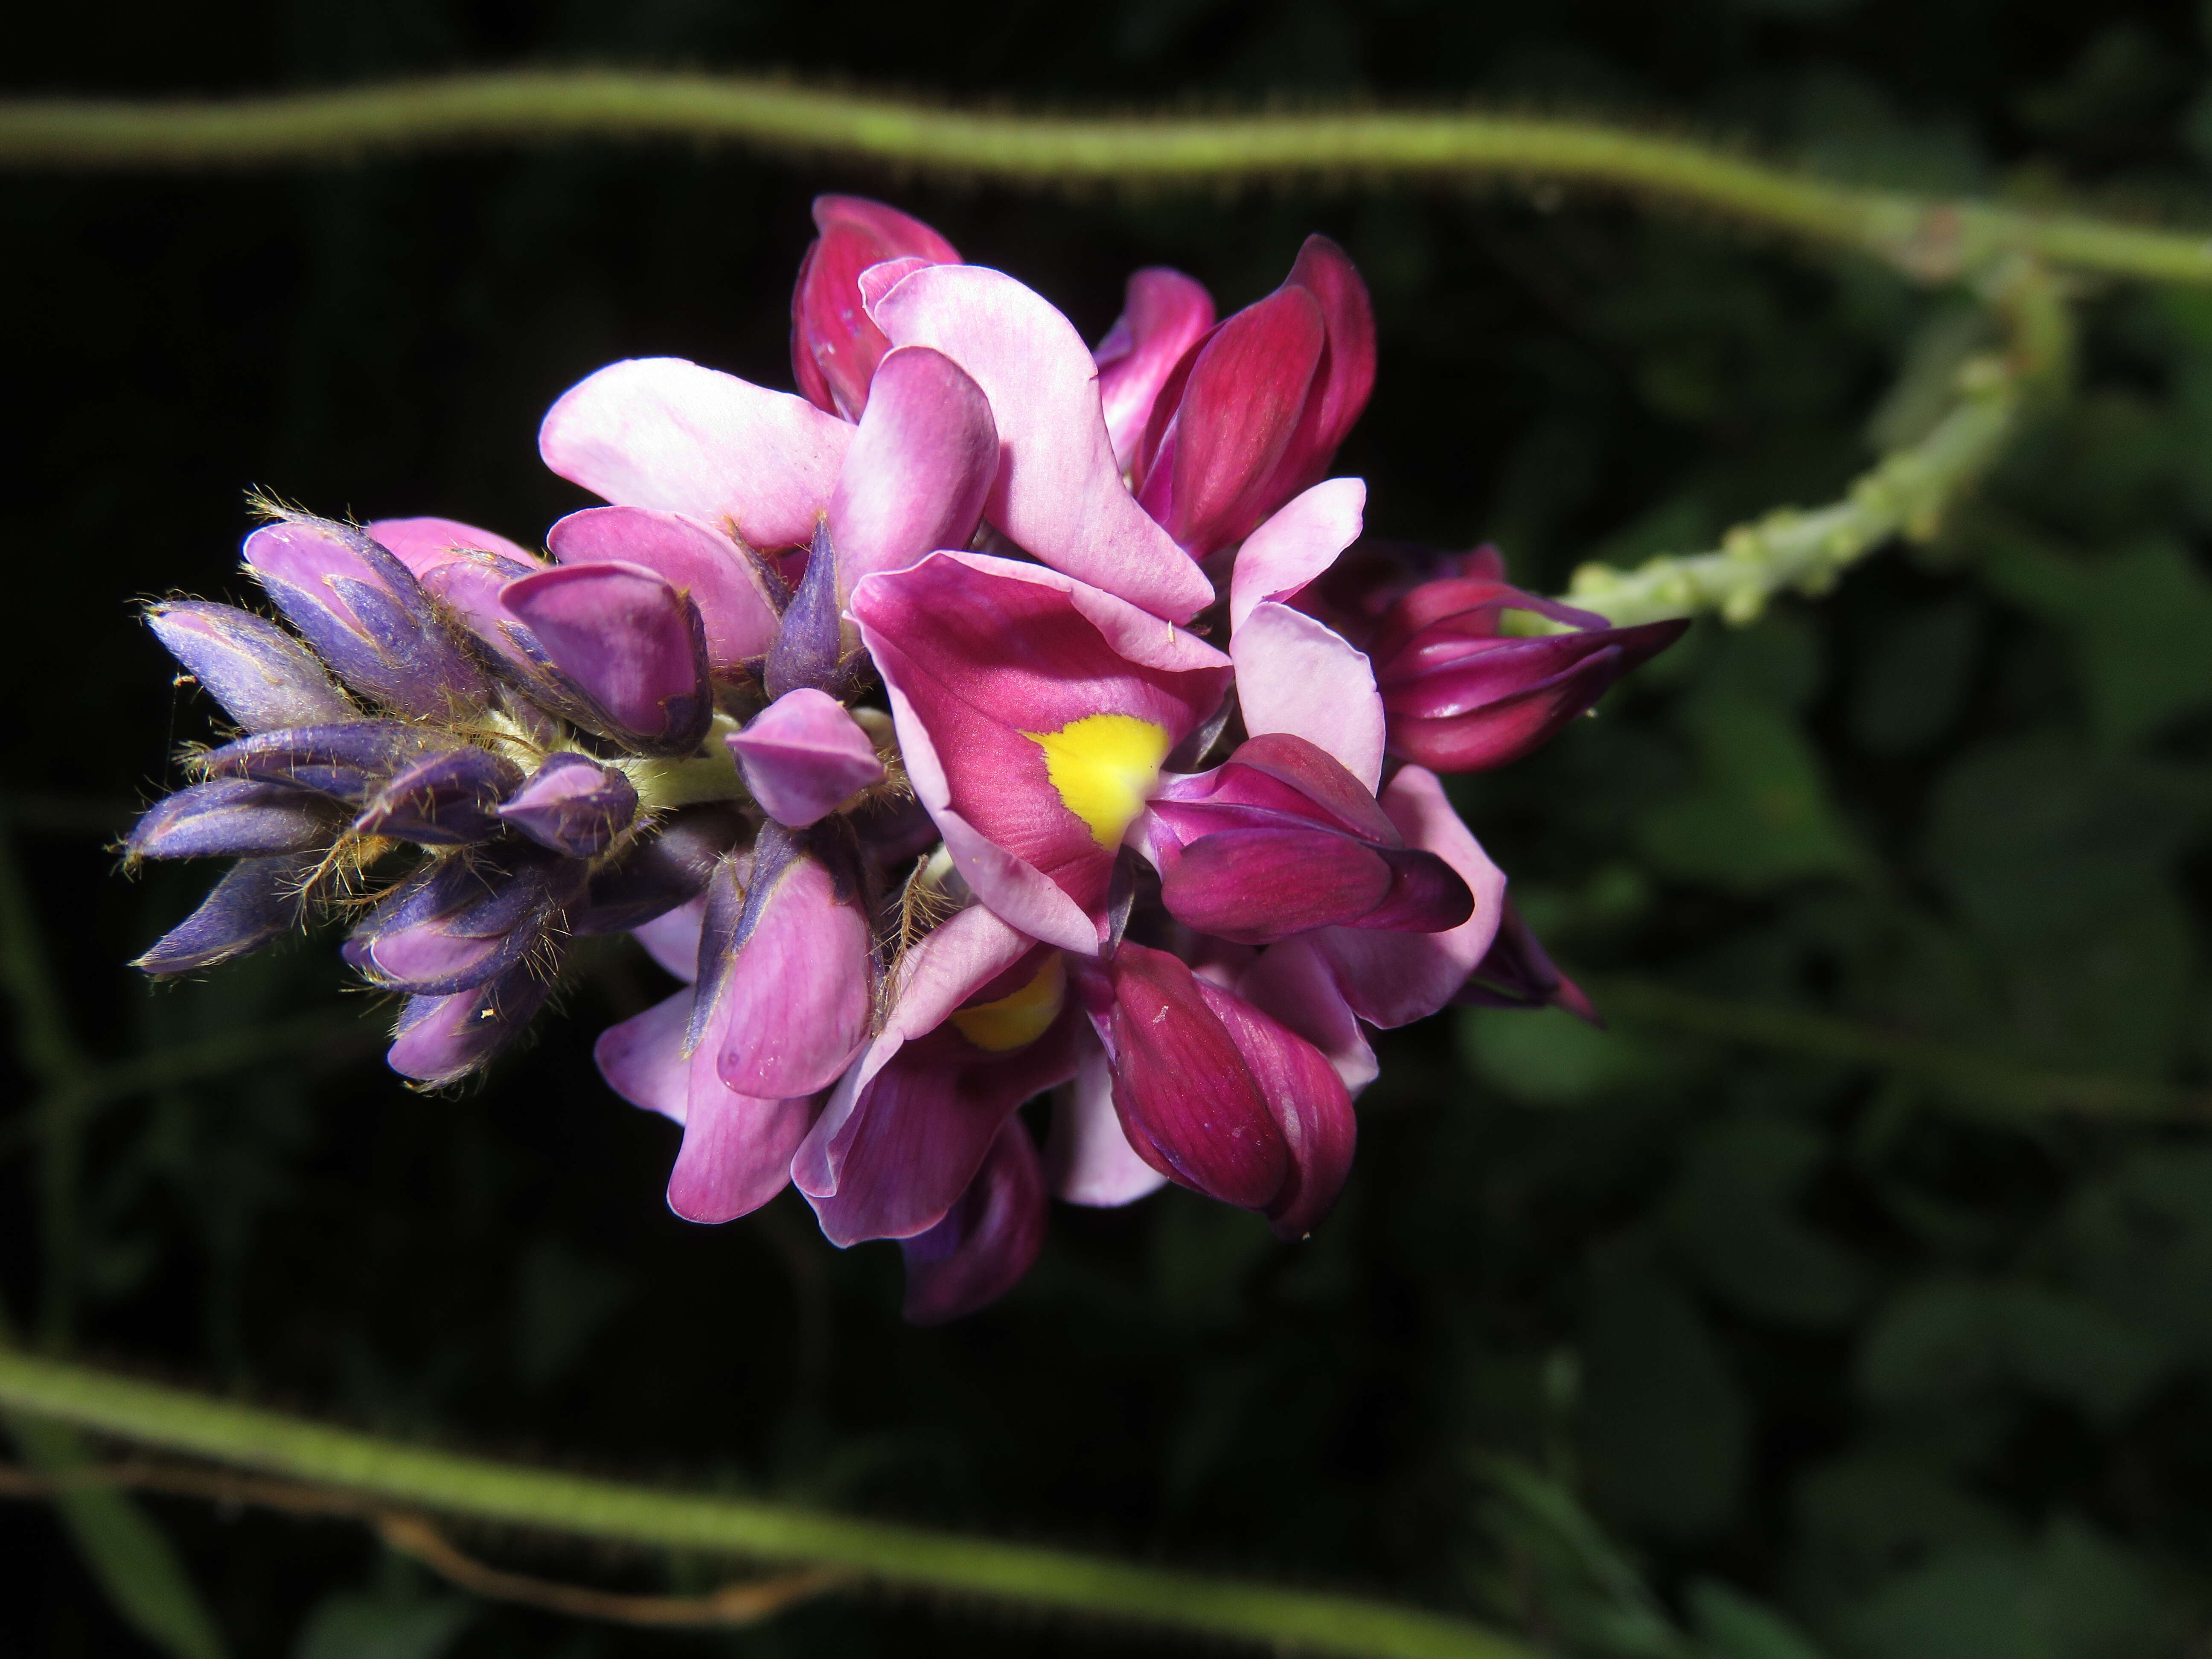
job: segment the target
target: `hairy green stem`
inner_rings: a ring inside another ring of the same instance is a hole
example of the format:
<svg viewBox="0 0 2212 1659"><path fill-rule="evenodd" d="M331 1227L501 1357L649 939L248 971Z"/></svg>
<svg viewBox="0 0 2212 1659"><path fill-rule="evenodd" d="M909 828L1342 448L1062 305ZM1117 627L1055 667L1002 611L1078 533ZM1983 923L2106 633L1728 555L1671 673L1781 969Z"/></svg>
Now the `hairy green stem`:
<svg viewBox="0 0 2212 1659"><path fill-rule="evenodd" d="M1534 1659L1531 1650L1510 1638L1456 1618L1376 1601L1156 1568L1073 1553L846 1517L788 1504L682 1493L477 1458L322 1425L304 1419L0 1347L0 1404L129 1441L313 1481L402 1504L565 1534L671 1549L723 1552L769 1560L817 1564L886 1585L1011 1602L1271 1644L1282 1650L1389 1659Z"/></svg>
<svg viewBox="0 0 2212 1659"><path fill-rule="evenodd" d="M2071 367L2073 325L2068 304L2055 279L2033 261L2013 259L1990 271L1982 288L2008 335L2002 352L1972 358L1957 370L1955 404L1923 438L1888 455L1852 483L1843 500L1813 510L1784 507L1729 531L1714 552L1656 556L1629 572L1596 562L1577 568L1571 583L1569 602L1624 625L1715 611L1739 625L1756 620L1773 597L1786 591L1816 596L1826 592L1851 563L1900 535L1922 543L1934 539L1951 507L1994 467L2033 408L2063 382Z"/></svg>
<svg viewBox="0 0 2212 1659"><path fill-rule="evenodd" d="M1192 188L1293 178L1461 181L1501 178L1626 190L1875 255L1923 278L1948 279L2012 252L2089 270L2174 282L2212 283L2212 237L2061 214L1860 188L1778 167L1707 144L1595 123L1450 111L1329 110L1213 116L1070 117L971 109L747 77L611 70L518 70L211 101L27 100L0 103L0 167L136 169L300 165L470 146L592 139L675 138L841 158L1065 191L1105 185Z"/></svg>
<svg viewBox="0 0 2212 1659"><path fill-rule="evenodd" d="M1898 1036L1863 1023L1802 1010L1711 996L1652 981L1605 976L1585 980L1607 1016L1621 1024L1845 1065L1873 1067L1917 1079L1961 1103L2028 1116L2060 1113L2136 1121L2212 1120L2212 1093L2148 1080L2039 1071L1977 1048Z"/></svg>

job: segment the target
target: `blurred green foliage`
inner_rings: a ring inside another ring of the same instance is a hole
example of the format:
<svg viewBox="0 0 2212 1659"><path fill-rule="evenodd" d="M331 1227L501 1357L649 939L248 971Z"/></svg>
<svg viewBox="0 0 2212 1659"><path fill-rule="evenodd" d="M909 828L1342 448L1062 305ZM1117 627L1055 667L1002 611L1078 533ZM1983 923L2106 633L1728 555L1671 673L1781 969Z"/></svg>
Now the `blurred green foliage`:
<svg viewBox="0 0 2212 1659"><path fill-rule="evenodd" d="M895 1252L830 1250L794 1200L718 1231L676 1222L660 1202L673 1134L597 1084L589 1036L663 992L641 954L597 949L535 1047L459 1099L410 1096L369 1060L297 1054L109 1102L88 1115L69 1261L78 1346L380 1426L709 1486L1394 1595L1506 1621L1564 1654L1757 1659L2093 1659L2200 1650L2212 1628L2212 1146L2197 1126L1972 1109L1922 1079L1620 1018L1603 1036L1559 1016L1476 1012L1389 1037L1344 1204L1305 1245L1175 1191L1121 1214L1062 1212L1037 1273L999 1309L944 1331L900 1326ZM1982 325L1954 294L1607 203L1442 191L1062 204L666 149L450 158L282 178L0 180L10 240L0 335L14 394L0 532L15 581L6 805L70 1017L102 1060L341 1007L328 950L305 945L156 995L116 967L189 904L201 871L116 880L102 846L204 720L130 617L134 594L227 591L249 483L336 513L444 513L528 538L579 499L532 457L534 420L564 386L615 356L670 351L781 383L787 286L817 189L888 193L1103 332L1129 268L1175 263L1237 305L1271 287L1310 228L1339 235L1375 285L1383 374L1341 465L1370 478L1374 528L1454 546L1495 538L1522 579L1556 588L1579 562L1691 549L1770 505L1826 500L1881 447L1917 436ZM2094 1077L2211 1084L2212 297L2116 286L2085 295L2079 385L1932 548L1869 561L1825 601L1692 637L1536 758L1456 793L1565 963ZM761 65L1053 102L1358 94L1652 115L1874 183L2212 214L2212 63L2192 7L2056 8L1978 0L1582 0L1540 9L1425 0L1132 0L1087 9L985 0L960 12L666 0L617 8L268 0L259 4L45 11L13 31L12 88L161 93L312 83L526 58ZM1165 1651L1164 1639L863 1598L820 1601L751 1632L659 1635L459 1601L356 1529L148 1499L234 1655L280 1659ZM40 1510L0 1513L19 1588L0 1609L0 1649L62 1656L132 1652L146 1625ZM43 1144L22 1106L0 1125L0 1284L26 1323L38 1316ZM489 1535L464 1541L519 1569L640 1589L700 1588L723 1571Z"/></svg>

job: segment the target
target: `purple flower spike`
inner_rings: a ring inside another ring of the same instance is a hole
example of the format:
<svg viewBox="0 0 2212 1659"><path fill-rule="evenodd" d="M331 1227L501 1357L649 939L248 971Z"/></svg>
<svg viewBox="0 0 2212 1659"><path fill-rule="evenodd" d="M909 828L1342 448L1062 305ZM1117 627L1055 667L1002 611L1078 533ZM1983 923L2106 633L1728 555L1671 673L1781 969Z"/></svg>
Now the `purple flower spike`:
<svg viewBox="0 0 2212 1659"><path fill-rule="evenodd" d="M240 779L222 779L190 787L160 801L138 821L124 846L126 857L134 860L284 854L328 847L343 823L343 813L324 798L289 787Z"/></svg>
<svg viewBox="0 0 2212 1659"><path fill-rule="evenodd" d="M656 573L636 565L607 562L565 566L520 579L501 589L501 602L531 632L552 663L602 710L615 732L659 753L682 754L696 747L708 731L713 711L703 624L696 606Z"/></svg>
<svg viewBox="0 0 2212 1659"><path fill-rule="evenodd" d="M148 610L148 623L162 644L238 723L252 732L350 720L359 713L343 692L331 684L323 666L290 635L268 620L227 605L198 600L158 603Z"/></svg>
<svg viewBox="0 0 2212 1659"><path fill-rule="evenodd" d="M431 742L415 728L394 721L359 721L275 731L238 740L200 756L198 766L210 778L234 777L297 787L357 804L364 802L373 784L422 756Z"/></svg>
<svg viewBox="0 0 2212 1659"><path fill-rule="evenodd" d="M790 829L803 829L826 816L858 793L882 781L887 774L871 739L840 703L819 690L804 688L786 693L727 743L756 800L770 817Z"/></svg>
<svg viewBox="0 0 2212 1659"><path fill-rule="evenodd" d="M520 1032L544 1001L551 988L550 973L534 962L524 962L489 982L455 995L411 995L403 1006L386 1058L392 1069L428 1088L455 1083L485 1063Z"/></svg>
<svg viewBox="0 0 2212 1659"><path fill-rule="evenodd" d="M319 863L319 855L312 852L242 860L228 872L192 914L132 964L151 975L167 976L210 967L250 952L294 928L301 918L307 890Z"/></svg>
<svg viewBox="0 0 2212 1659"><path fill-rule="evenodd" d="M470 745L432 754L402 769L376 792L353 826L361 834L381 836L428 846L466 845L489 840L499 831L498 802L522 781L520 768L484 749Z"/></svg>
<svg viewBox="0 0 2212 1659"><path fill-rule="evenodd" d="M1041 1249L1047 1224L1044 1188L1037 1152L1018 1117L1004 1121L980 1170L954 1207L928 1231L901 1241L908 1278L902 1312L908 1322L923 1325L944 1322L979 1309L1000 1297L1027 1273Z"/></svg>
<svg viewBox="0 0 2212 1659"><path fill-rule="evenodd" d="M635 787L618 769L603 766L585 755L563 752L550 757L538 772L498 811L498 817L541 845L576 859L599 855L634 818L639 800Z"/></svg>
<svg viewBox="0 0 2212 1659"><path fill-rule="evenodd" d="M483 704L489 687L460 641L441 619L419 582L403 563L362 532L333 522L301 517L264 526L246 538L244 561L284 615L346 684L405 714L427 719Z"/></svg>

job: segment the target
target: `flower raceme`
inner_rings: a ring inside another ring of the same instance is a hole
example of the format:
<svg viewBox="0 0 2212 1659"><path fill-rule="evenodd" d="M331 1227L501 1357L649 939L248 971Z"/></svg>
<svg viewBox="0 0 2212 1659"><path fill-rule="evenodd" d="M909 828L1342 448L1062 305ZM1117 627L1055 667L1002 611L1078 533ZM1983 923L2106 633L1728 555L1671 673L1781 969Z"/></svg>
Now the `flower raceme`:
<svg viewBox="0 0 2212 1659"><path fill-rule="evenodd" d="M599 1037L595 1057L616 1092L681 1127L668 1202L702 1223L742 1216L795 1182L833 1242L901 1241L914 1320L950 1319L1006 1291L1042 1248L1048 1200L1124 1205L1170 1182L1261 1213L1286 1238L1320 1223L1351 1168L1357 1094L1376 1072L1367 1035L1463 1002L1589 1008L1505 902L1505 880L1455 814L1436 774L1501 763L1542 741L1678 629L1620 629L1511 588L1486 555L1412 580L1361 550L1364 485L1323 475L1373 385L1375 329L1358 274L1333 242L1310 239L1281 289L1224 320L1190 277L1156 268L1130 279L1126 313L1094 352L1043 298L888 206L826 196L793 299L793 396L672 357L611 364L560 398L538 433L546 465L599 499L550 526L542 551L453 520L401 517L356 526L282 511L246 539L246 564L282 620L189 599L150 607L155 635L236 726L125 840L125 858L234 860L201 907L139 958L157 976L208 969L330 912L349 922L341 953L368 983L400 998L389 1063L426 1087L479 1071L546 1001L575 936L629 931L681 988ZM1042 1146L1020 1109L1052 1097Z"/></svg>

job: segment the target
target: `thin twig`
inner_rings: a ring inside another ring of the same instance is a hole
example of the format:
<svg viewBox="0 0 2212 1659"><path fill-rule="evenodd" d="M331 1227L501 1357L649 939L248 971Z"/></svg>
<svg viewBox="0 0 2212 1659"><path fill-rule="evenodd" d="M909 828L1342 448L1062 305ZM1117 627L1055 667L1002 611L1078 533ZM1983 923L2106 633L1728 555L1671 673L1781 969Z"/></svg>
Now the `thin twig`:
<svg viewBox="0 0 2212 1659"><path fill-rule="evenodd" d="M514 70L219 100L21 100L0 103L0 167L128 170L313 165L474 146L671 138L875 162L903 169L1073 191L1107 185L1188 189L1279 181L1509 179L1622 189L1822 243L1855 247L1922 278L1948 281L2011 252L2088 270L2179 283L2212 283L2212 236L2060 214L1854 187L1693 142L1604 124L1450 110L1333 110L1212 116L1070 117L967 108L749 77L607 70Z"/></svg>

